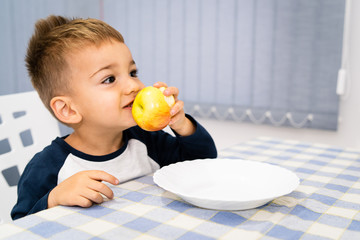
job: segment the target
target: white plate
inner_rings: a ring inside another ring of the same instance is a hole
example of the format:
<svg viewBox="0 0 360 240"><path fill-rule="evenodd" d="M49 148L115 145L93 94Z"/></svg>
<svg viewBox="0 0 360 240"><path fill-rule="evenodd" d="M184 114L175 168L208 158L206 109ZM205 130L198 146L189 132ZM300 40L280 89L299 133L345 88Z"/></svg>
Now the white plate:
<svg viewBox="0 0 360 240"><path fill-rule="evenodd" d="M284 168L270 164L253 161L237 159L205 159L203 160L197 160L181 162L169 165L157 170L154 175L154 182L161 187L177 195L189 203L199 207L220 210L241 210L259 207L276 198L291 193L299 184L299 178L292 172Z"/></svg>

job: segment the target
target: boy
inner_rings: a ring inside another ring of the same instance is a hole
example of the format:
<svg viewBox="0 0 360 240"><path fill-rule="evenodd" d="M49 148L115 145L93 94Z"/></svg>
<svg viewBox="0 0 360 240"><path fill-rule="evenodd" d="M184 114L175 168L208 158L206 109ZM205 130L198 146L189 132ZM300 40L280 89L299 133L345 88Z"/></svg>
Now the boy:
<svg viewBox="0 0 360 240"><path fill-rule="evenodd" d="M32 83L45 105L56 118L75 130L70 135L56 139L42 151L34 156L24 171L18 185L18 200L11 213L13 220L45 209L60 205L88 207L95 203L103 202L103 195L110 199L113 198L113 192L103 181L114 185L153 172L163 166L180 161L202 158L214 158L218 155L212 138L205 129L183 111L183 102L177 99L178 89L174 87L166 88L164 95L174 95L176 103L171 110L172 117L169 125L175 133L174 137L162 131L154 132L147 132L137 127L131 112L134 97L144 86L138 78L136 65L120 33L102 21L91 19L69 19L58 16L49 16L48 18L38 21L35 27L35 32L29 43L26 59L27 66ZM163 83L155 83L155 87L167 86Z"/></svg>

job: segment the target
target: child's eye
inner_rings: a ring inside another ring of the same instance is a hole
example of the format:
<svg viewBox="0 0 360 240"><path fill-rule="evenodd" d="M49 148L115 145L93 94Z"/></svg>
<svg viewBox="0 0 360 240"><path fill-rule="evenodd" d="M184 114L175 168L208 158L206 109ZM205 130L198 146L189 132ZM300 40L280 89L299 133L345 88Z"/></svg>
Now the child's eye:
<svg viewBox="0 0 360 240"><path fill-rule="evenodd" d="M135 78L138 77L138 70L136 69L130 72L130 76Z"/></svg>
<svg viewBox="0 0 360 240"><path fill-rule="evenodd" d="M115 81L115 77L113 76L111 76L107 78L101 83L105 84L109 84L114 82Z"/></svg>

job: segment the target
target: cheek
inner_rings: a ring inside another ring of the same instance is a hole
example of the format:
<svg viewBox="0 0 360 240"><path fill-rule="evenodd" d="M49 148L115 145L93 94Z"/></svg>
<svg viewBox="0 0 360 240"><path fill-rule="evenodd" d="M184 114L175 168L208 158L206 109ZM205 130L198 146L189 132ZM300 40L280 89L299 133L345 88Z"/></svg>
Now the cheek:
<svg viewBox="0 0 360 240"><path fill-rule="evenodd" d="M113 113L116 109L118 109L116 102L106 97L97 96L93 95L95 96L88 96L83 98L80 104L81 104L81 108L83 112L83 113L93 117L97 115L101 117L105 115L108 116L108 115Z"/></svg>
<svg viewBox="0 0 360 240"><path fill-rule="evenodd" d="M101 99L103 100L99 100L97 104L98 111L107 116L116 115L119 113L120 108L118 102L114 100L109 100Z"/></svg>

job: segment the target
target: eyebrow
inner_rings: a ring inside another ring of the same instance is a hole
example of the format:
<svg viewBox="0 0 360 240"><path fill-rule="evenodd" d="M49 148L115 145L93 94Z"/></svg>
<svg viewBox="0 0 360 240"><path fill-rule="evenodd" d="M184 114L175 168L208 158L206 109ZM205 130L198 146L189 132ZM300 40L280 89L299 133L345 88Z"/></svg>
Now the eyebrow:
<svg viewBox="0 0 360 240"><path fill-rule="evenodd" d="M90 78L91 78L97 74L98 73L102 71L107 69L111 69L115 64L111 64L107 65L103 67L102 67L91 75L90 74ZM130 65L136 65L135 61L133 60L131 60L130 63Z"/></svg>
<svg viewBox="0 0 360 240"><path fill-rule="evenodd" d="M113 64L108 64L110 65L107 65L103 67L102 67L98 70L92 74L91 73L90 78L94 77L96 74L104 70L109 69L113 67Z"/></svg>

